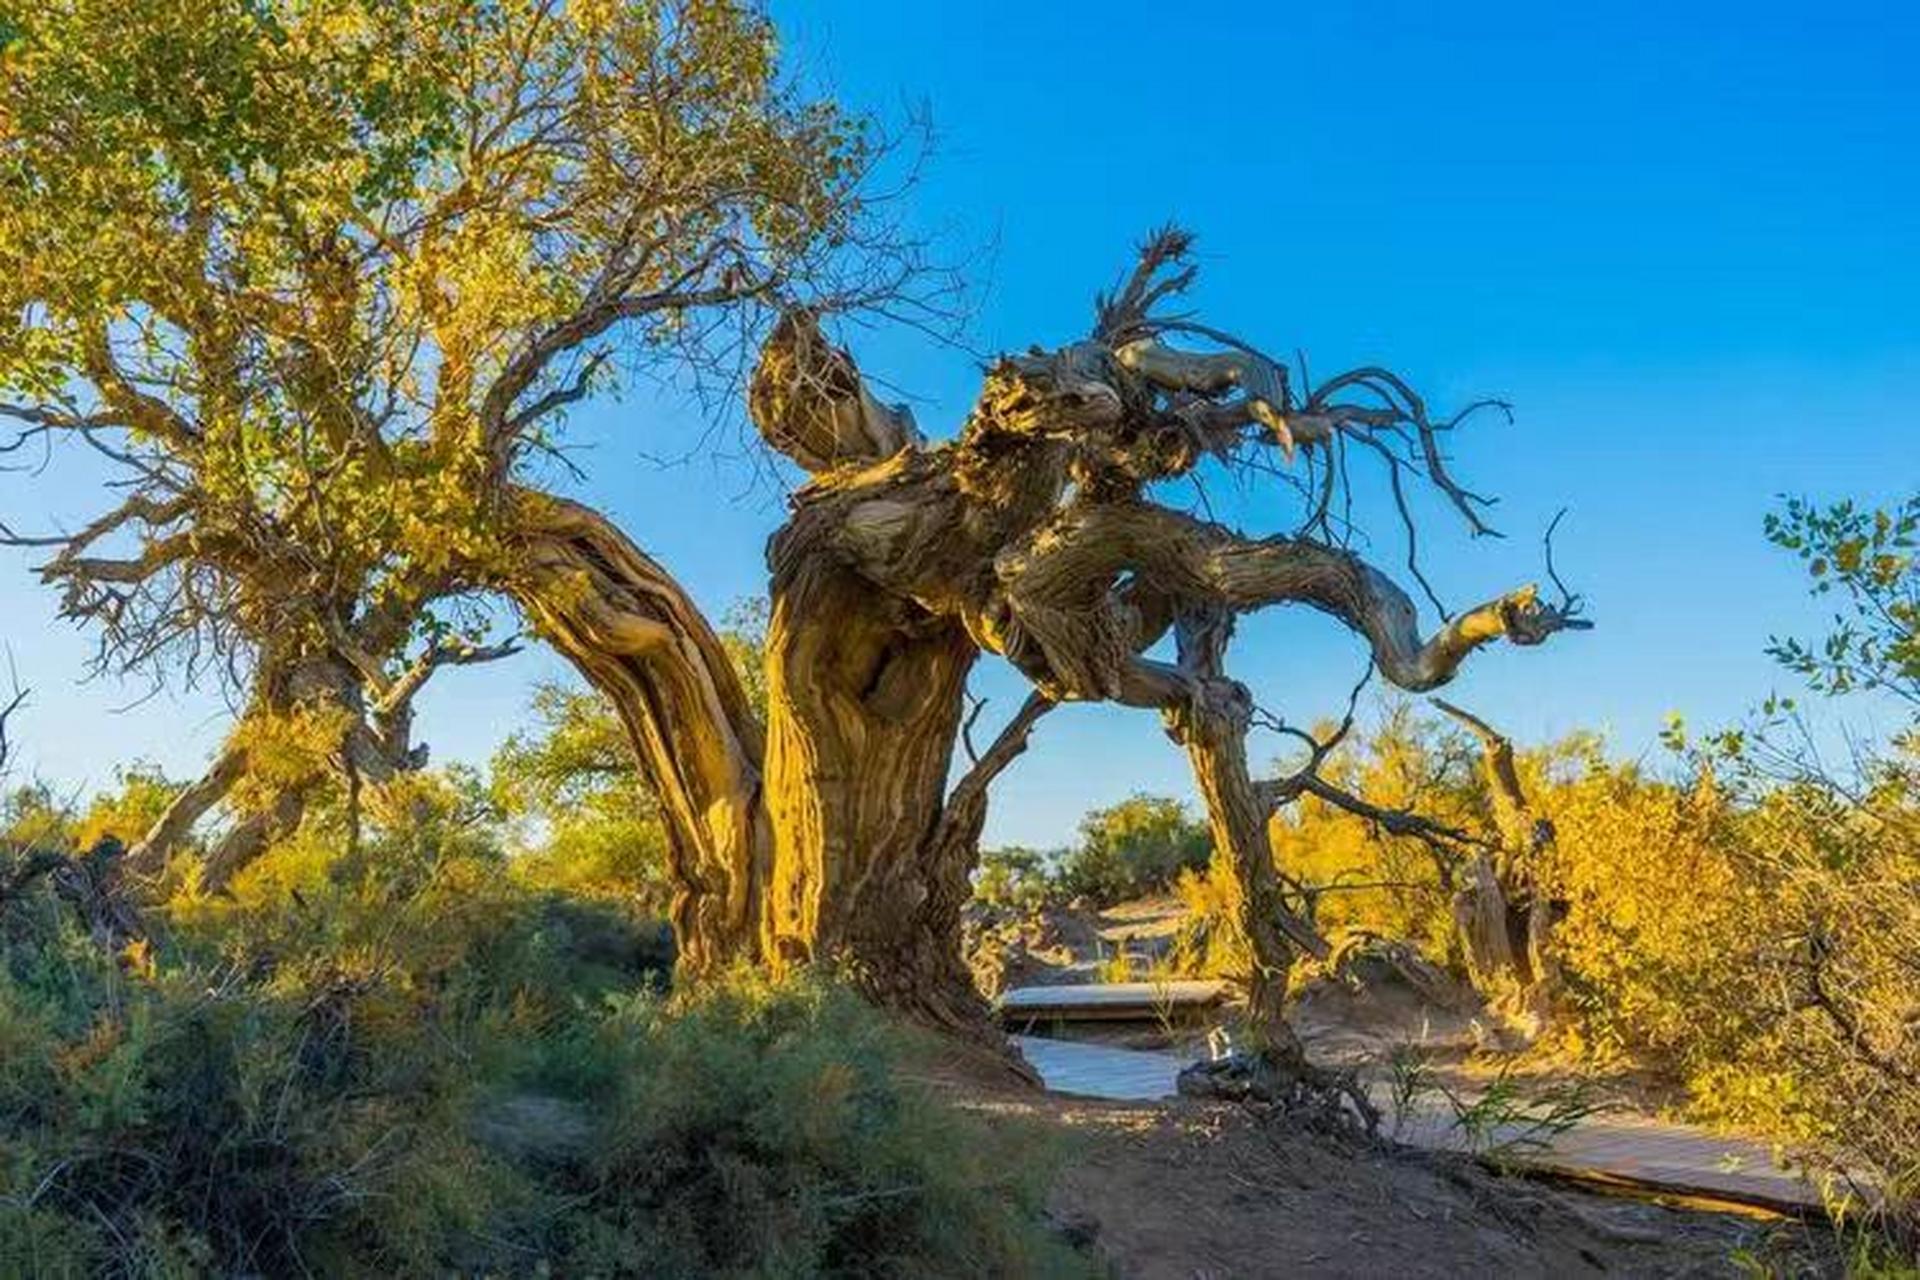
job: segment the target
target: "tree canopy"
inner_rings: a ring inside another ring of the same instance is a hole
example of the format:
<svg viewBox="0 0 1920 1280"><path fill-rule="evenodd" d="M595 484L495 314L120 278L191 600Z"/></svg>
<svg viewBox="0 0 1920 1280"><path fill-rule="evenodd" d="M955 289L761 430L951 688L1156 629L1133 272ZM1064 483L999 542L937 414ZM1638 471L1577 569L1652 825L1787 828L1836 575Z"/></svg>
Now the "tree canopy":
<svg viewBox="0 0 1920 1280"><path fill-rule="evenodd" d="M0 539L47 548L41 576L62 590L64 613L94 629L103 670L222 675L245 695L245 722L177 817L188 823L272 753L293 791L331 770L380 779L415 765L411 701L437 666L499 656L469 599L503 574L521 485L554 450L565 408L632 377L721 378L746 351L763 304L798 292L827 307L898 296L921 265L912 247L876 229L861 190L887 143L872 125L783 78L773 28L755 6L735 3L373 2L123 4L63 0L0 13L0 416L16 428L0 445L19 459L58 445L93 448L118 473L116 505L75 515L70 533L0 528Z"/></svg>
<svg viewBox="0 0 1920 1280"><path fill-rule="evenodd" d="M69 613L99 622L109 658L134 664L168 645L189 645L189 659L244 651L263 636L306 632L315 644L344 627L385 657L419 607L495 556L497 486L482 482L549 444L552 414L627 371L647 369L663 350L708 361L729 341L725 326L689 311L819 282L858 233L856 188L872 150L866 124L781 82L771 26L749 7L725 3L590 4L441 2L127 5L62 0L11 16L0 105L0 384L22 436L79 435L125 468L131 495L55 547L44 574L65 587ZM116 533L134 543L125 557L96 553Z"/></svg>

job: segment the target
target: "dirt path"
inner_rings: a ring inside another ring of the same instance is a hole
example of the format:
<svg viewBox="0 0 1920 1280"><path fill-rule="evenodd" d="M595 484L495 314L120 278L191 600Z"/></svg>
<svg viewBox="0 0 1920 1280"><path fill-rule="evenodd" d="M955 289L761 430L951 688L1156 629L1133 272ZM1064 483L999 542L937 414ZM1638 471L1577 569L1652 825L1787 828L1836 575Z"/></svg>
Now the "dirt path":
<svg viewBox="0 0 1920 1280"><path fill-rule="evenodd" d="M1713 1194L1759 1205L1818 1207L1821 1198L1797 1175L1774 1167L1770 1151L1757 1143L1712 1134L1702 1129L1644 1117L1598 1116L1585 1119L1563 1134L1541 1135L1523 1124L1496 1125L1475 1137L1457 1125L1452 1109L1439 1096L1418 1100L1403 1114L1395 1114L1388 1086L1378 1083L1371 1089L1395 1140L1424 1149L1462 1151L1497 1148L1516 1164L1577 1175L1603 1174L1629 1182L1665 1187L1676 1193ZM1118 1101L1149 1102L1177 1096L1176 1077L1194 1057L1025 1035L1016 1038L1022 1052L1054 1092Z"/></svg>
<svg viewBox="0 0 1920 1280"><path fill-rule="evenodd" d="M1497 1174L1463 1158L1295 1128L1229 1104L1188 1099L1127 1103L1046 1093L1014 1082L997 1059L954 1053L950 1045L915 1074L945 1097L994 1120L1040 1122L1031 1140L1053 1144L1060 1167L1048 1205L1056 1226L1125 1280L1225 1280L1230 1277L1356 1277L1425 1280L1459 1277L1730 1277L1754 1274L1736 1259L1764 1258L1778 1275L1839 1275L1818 1239L1796 1224L1589 1194Z"/></svg>
<svg viewBox="0 0 1920 1280"><path fill-rule="evenodd" d="M1274 1130L1233 1107L1185 1102L1148 1107L1060 1100L1058 1116L1078 1145L1054 1196L1054 1213L1129 1280L1225 1280L1229 1277L1363 1277L1369 1280L1453 1280L1458 1277L1730 1277L1744 1274L1734 1259L1741 1254L1774 1257L1781 1249L1776 1226L1725 1214L1676 1211L1656 1204L1575 1194L1489 1173L1470 1161L1414 1152L1396 1155L1348 1147L1323 1136ZM1817 1273L1790 1266L1778 1274Z"/></svg>

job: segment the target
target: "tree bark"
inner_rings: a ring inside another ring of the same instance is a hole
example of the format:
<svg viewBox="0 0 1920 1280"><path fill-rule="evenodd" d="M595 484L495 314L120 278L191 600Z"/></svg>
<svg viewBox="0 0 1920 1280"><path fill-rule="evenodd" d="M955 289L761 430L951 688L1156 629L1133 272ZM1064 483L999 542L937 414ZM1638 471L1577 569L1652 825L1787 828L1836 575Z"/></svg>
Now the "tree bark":
<svg viewBox="0 0 1920 1280"><path fill-rule="evenodd" d="M502 582L537 628L616 708L667 817L674 925L685 970L694 977L738 958L784 968L814 962L842 967L877 998L939 1024L979 1028L986 1012L960 957L958 924L984 818L984 779L943 804L969 671L979 654L968 619L1007 521L1035 523L1065 482L1061 465L1037 469L1003 457L1006 486L972 499L943 451L921 451L909 420L868 396L849 357L826 343L809 316L794 312L773 331L754 379L750 408L765 439L820 478L796 494L794 515L771 543L772 607L767 644L769 726L756 723L718 640L681 587L605 518L582 506L531 493L518 495L518 559Z"/></svg>
<svg viewBox="0 0 1920 1280"><path fill-rule="evenodd" d="M1297 1072L1305 1072L1305 1053L1285 1014L1291 968L1301 950L1324 957L1326 945L1284 902L1271 846L1268 819L1270 812L1249 772L1245 744L1253 706L1245 687L1223 676L1224 647L1231 633L1231 614L1219 611L1182 618L1177 629L1180 670L1194 681L1193 695L1162 712L1170 733L1186 750L1205 803L1216 852L1236 883L1240 929L1249 946L1249 971L1245 976L1249 1025L1259 1042L1257 1048L1276 1064Z"/></svg>
<svg viewBox="0 0 1920 1280"><path fill-rule="evenodd" d="M518 559L504 583L538 632L611 702L627 731L643 774L659 799L668 837L669 875L676 889L670 911L682 968L693 976L760 955L762 901L772 865L773 839L760 791L765 735L718 637L681 586L602 514L575 503L522 490L518 501Z"/></svg>
<svg viewBox="0 0 1920 1280"><path fill-rule="evenodd" d="M363 728L364 699L361 677L350 662L327 649L293 656L284 648L263 656L248 716L283 717L302 704L334 705L349 713L351 728L340 748L341 759L382 782L407 765L404 749L393 759L389 741L405 745L401 739L380 740ZM126 868L141 874L158 873L206 815L229 797L251 767L250 749L232 737L204 774L179 792L168 807L126 855ZM279 839L297 828L323 775L317 772L304 777L281 779L261 810L240 815L209 853L198 874L204 891L224 892L231 879Z"/></svg>
<svg viewBox="0 0 1920 1280"><path fill-rule="evenodd" d="M769 739L766 796L775 835L766 946L780 964L827 960L849 969L861 985L891 1006L923 1008L935 1022L977 1022L980 1011L958 948L957 912L950 932L936 923L942 866L954 858L940 838L943 803L962 715L966 678L979 653L960 625L883 591L787 533L774 539L773 606L768 638Z"/></svg>
<svg viewBox="0 0 1920 1280"><path fill-rule="evenodd" d="M545 511L524 521L512 590L534 625L616 708L666 818L676 895L671 918L687 976L697 978L735 961L762 962L779 971L816 963L840 968L877 999L933 1024L979 1033L988 1016L959 953L959 913L968 896L990 773L956 787L951 808L945 800L968 674L979 653L962 624L874 586L798 523L776 535L767 654L769 726L758 726L720 643L677 583L603 517L581 506L542 499ZM991 774L1019 751L1002 746Z"/></svg>
<svg viewBox="0 0 1920 1280"><path fill-rule="evenodd" d="M1480 740L1499 845L1496 853L1479 853L1468 866L1467 880L1454 899L1454 913L1475 986L1496 1001L1508 1004L1533 1024L1526 1031L1535 1035L1544 1026L1558 993L1560 969L1553 955L1552 905L1545 891L1539 865L1555 839L1553 823L1535 814L1521 782L1512 742L1482 719L1437 697L1433 703Z"/></svg>
<svg viewBox="0 0 1920 1280"><path fill-rule="evenodd" d="M225 893L235 875L261 856L277 841L295 832L304 818L310 793L319 779L310 778L281 787L266 808L240 817L209 853L201 869L198 886L204 893Z"/></svg>
<svg viewBox="0 0 1920 1280"><path fill-rule="evenodd" d="M225 798L246 771L247 754L243 748L227 746L200 779L182 789L145 834L127 851L125 863L128 869L140 874L153 874L164 868L174 851L186 840L202 817Z"/></svg>
<svg viewBox="0 0 1920 1280"><path fill-rule="evenodd" d="M1523 988L1531 981L1523 935L1517 946L1514 934L1515 913L1506 888L1495 870L1492 857L1479 852L1466 865L1465 883L1455 894L1451 907L1470 975L1476 988L1489 996L1513 989Z"/></svg>

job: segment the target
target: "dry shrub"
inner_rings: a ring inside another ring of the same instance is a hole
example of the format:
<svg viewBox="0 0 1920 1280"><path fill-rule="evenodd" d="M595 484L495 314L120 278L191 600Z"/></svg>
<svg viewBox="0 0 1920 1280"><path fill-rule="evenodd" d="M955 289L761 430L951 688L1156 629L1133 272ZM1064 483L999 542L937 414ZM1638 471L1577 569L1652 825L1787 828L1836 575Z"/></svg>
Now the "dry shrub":
<svg viewBox="0 0 1920 1280"><path fill-rule="evenodd" d="M1174 886L1185 911L1171 954L1173 968L1183 975L1213 978L1238 978L1248 973L1252 957L1239 920L1240 893L1237 880L1230 874L1222 874L1210 868L1207 872L1184 871Z"/></svg>
<svg viewBox="0 0 1920 1280"><path fill-rule="evenodd" d="M621 1004L596 1041L612 1086L599 1119L605 1133L575 1176L600 1207L573 1256L584 1274L1074 1275L1091 1273L1091 1267L1042 1227L1042 1203L1052 1164L1038 1131L999 1120L990 1128L943 1105L898 1076L903 1035L851 995L816 981L773 985L746 974L684 1003L645 998Z"/></svg>
<svg viewBox="0 0 1920 1280"><path fill-rule="evenodd" d="M1655 783L1622 766L1597 770L1553 796L1560 837L1553 870L1569 910L1556 935L1572 987L1575 1039L1597 1055L1633 1057L1667 1067L1685 1083L1698 1114L1771 1133L1830 1174L1844 1169L1863 1176L1887 1196L1896 1230L1914 1231L1910 1206L1920 1183L1920 851L1917 796L1889 778L1863 788L1814 774L1762 784L1751 773L1729 778L1703 772L1687 783Z"/></svg>
<svg viewBox="0 0 1920 1280"><path fill-rule="evenodd" d="M1650 778L1639 767L1594 760L1580 777L1541 796L1559 834L1545 876L1567 912L1554 931L1555 944L1567 971L1574 1020L1567 1029L1576 1048L1602 1059L1651 1058L1687 1076L1723 1066L1753 1030L1749 923L1759 887L1728 852L1734 813L1723 791L1708 779L1678 784Z"/></svg>
<svg viewBox="0 0 1920 1280"><path fill-rule="evenodd" d="M737 982L689 999L657 993L658 936L602 899L535 889L511 872L496 841L429 796L391 828L375 826L351 853L324 816L237 878L232 899L181 895L154 916L157 936L127 956L105 953L43 882L0 906L0 1275L337 1275L1074 1274L1081 1263L1046 1227L1039 1200L1051 1165L1024 1129L976 1122L899 1077L903 1036L873 1010L827 982Z"/></svg>
<svg viewBox="0 0 1920 1280"><path fill-rule="evenodd" d="M1793 722L1776 714L1772 722L1683 751L1668 776L1608 758L1596 739L1584 734L1520 756L1526 791L1558 831L1540 872L1559 913L1552 940L1565 980L1554 1032L1561 1047L1602 1064L1651 1068L1683 1086L1695 1116L1766 1133L1826 1177L1839 1200L1852 1191L1838 1170L1865 1178L1888 1207L1880 1223L1909 1257L1920 1242L1913 1207L1920 1184L1920 762L1909 739L1830 769L1807 749L1780 746ZM1445 864L1418 840L1396 840L1323 806L1304 802L1272 827L1278 865L1308 888L1323 933L1359 930L1416 941L1431 958L1457 965ZM1340 783L1382 804L1412 808L1456 826L1485 829L1487 803L1469 756L1459 753L1444 727L1395 713L1336 760ZM1246 963L1233 935L1230 879L1189 874L1178 885L1191 917L1179 944L1182 968L1232 975Z"/></svg>

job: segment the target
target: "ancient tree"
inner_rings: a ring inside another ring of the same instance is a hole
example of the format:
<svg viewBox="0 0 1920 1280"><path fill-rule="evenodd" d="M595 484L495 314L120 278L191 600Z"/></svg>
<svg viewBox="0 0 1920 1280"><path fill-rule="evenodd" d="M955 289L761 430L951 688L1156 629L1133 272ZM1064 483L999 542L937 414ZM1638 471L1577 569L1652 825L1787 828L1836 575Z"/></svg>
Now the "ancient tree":
<svg viewBox="0 0 1920 1280"><path fill-rule="evenodd" d="M751 6L722 3L215 3L190 16L169 5L60 0L11 33L0 139L0 414L20 426L11 451L58 440L91 447L118 471L122 500L68 532L5 535L51 549L41 571L117 668L207 661L234 674L242 712L227 746L145 842L152 863L224 797L234 813L214 882L299 820L316 789L376 786L420 760L409 734L411 701L434 670L501 651L466 605L504 599L612 702L669 832L672 917L689 979L731 963L837 965L878 998L942 1024L976 1026L983 1012L958 955L958 920L991 785L1054 704L1106 699L1157 714L1190 757L1218 845L1243 888L1253 1010L1285 1048L1280 1008L1291 958L1322 944L1283 893L1265 829L1286 782L1253 777L1246 745L1258 704L1227 666L1238 616L1301 603L1348 626L1387 681L1431 690L1492 640L1534 645L1577 620L1524 587L1421 627L1414 598L1349 546L1345 490L1362 463L1378 467L1413 537L1409 487L1431 486L1479 533L1486 501L1455 483L1443 447L1470 412L1441 418L1393 371L1367 366L1313 384L1244 341L1168 311L1194 279L1183 232L1156 233L1081 339L997 361L965 423L940 442L876 396L822 327L834 315L938 300L941 280L866 194L886 150L865 124L781 79L771 27ZM643 540L561 488L568 409L628 376L692 377L711 392L756 352L745 407L761 442L805 476L770 547L765 716L758 713L712 624ZM1255 538L1168 505L1164 485L1213 466L1288 482L1303 500L1294 533ZM984 652L1006 659L1032 682L1032 696L954 780L970 670Z"/></svg>
<svg viewBox="0 0 1920 1280"><path fill-rule="evenodd" d="M875 224L863 192L888 143L863 121L800 92L780 75L772 28L751 4L616 3L213 3L202 6L55 0L0 25L0 415L0 467L21 471L75 452L107 471L110 499L44 530L0 526L0 543L40 548L39 574L98 641L101 671L221 681L238 713L217 757L130 854L135 867L153 871L216 809L228 818L202 872L214 888L324 799L346 802L423 764L412 712L421 689L438 670L511 653L479 604L511 552L526 480L568 466L556 443L567 408L625 378L727 379L733 349L751 350L762 301L787 290L852 310L872 300L927 301L913 244Z"/></svg>
<svg viewBox="0 0 1920 1280"><path fill-rule="evenodd" d="M1157 306L1191 281L1183 233L1156 234L1085 340L1000 361L954 439L928 445L905 413L878 403L808 309L790 309L767 340L751 386L750 411L765 441L809 473L772 545L767 724L750 716L710 629L666 572L609 523L581 507L542 500L523 517L524 567L506 583L551 640L619 707L670 817L679 893L674 922L694 967L743 956L775 965L831 959L851 967L878 996L948 1022L977 1011L954 944L971 858L974 796L1052 702L1106 699L1156 712L1190 755L1218 843L1239 879L1258 965L1248 984L1260 1020L1276 1028L1291 957L1322 944L1282 898L1265 824L1283 789L1252 778L1245 748L1256 702L1224 665L1235 617L1274 605L1304 603L1353 629L1386 679L1413 691L1442 686L1471 652L1498 638L1531 645L1579 621L1525 587L1454 615L1424 636L1408 593L1327 532L1347 449L1380 457L1396 490L1407 476L1438 485L1478 529L1478 500L1450 478L1439 443L1459 419L1435 420L1401 378L1367 368L1294 390L1283 367L1233 337L1158 315ZM1152 485L1188 474L1209 458L1240 466L1268 453L1314 472L1305 523L1295 536L1251 538L1155 502ZM1036 695L948 799L944 790L962 723L966 674L983 651L1003 656L1032 681ZM1144 656L1171 632L1175 662ZM1186 351L1169 340L1188 333L1212 350Z"/></svg>

